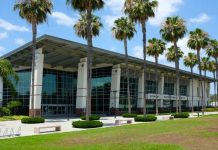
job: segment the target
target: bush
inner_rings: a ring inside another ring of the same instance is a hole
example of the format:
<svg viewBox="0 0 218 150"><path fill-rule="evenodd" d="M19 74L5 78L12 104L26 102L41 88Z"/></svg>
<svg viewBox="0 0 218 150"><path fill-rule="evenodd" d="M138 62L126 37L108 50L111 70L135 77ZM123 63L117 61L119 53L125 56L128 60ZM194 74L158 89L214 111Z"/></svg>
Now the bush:
<svg viewBox="0 0 218 150"><path fill-rule="evenodd" d="M19 101L10 101L7 105L7 109L8 107L11 111L13 115L16 115L18 110L18 108L23 104Z"/></svg>
<svg viewBox="0 0 218 150"><path fill-rule="evenodd" d="M5 107L0 107L0 114L1 118L3 116L10 116L11 112L10 109L9 109Z"/></svg>
<svg viewBox="0 0 218 150"><path fill-rule="evenodd" d="M152 122L157 120L157 117L153 115L148 115L144 116L139 116L135 117L135 122Z"/></svg>
<svg viewBox="0 0 218 150"><path fill-rule="evenodd" d="M205 108L204 111L209 112L213 112L218 111L218 107L207 107L209 108Z"/></svg>
<svg viewBox="0 0 218 150"><path fill-rule="evenodd" d="M133 114L125 113L127 114L123 114L121 115L125 118L133 118L137 117L137 114Z"/></svg>
<svg viewBox="0 0 218 150"><path fill-rule="evenodd" d="M96 115L91 115L90 117L89 115L89 120L99 120L100 118L100 116ZM81 116L82 121L83 120L86 120L86 116Z"/></svg>
<svg viewBox="0 0 218 150"><path fill-rule="evenodd" d="M103 125L103 123L99 121L74 121L72 124L74 128L96 128L104 126Z"/></svg>
<svg viewBox="0 0 218 150"><path fill-rule="evenodd" d="M173 118L188 118L189 117L189 113L184 112L180 113L173 114L171 115L175 117Z"/></svg>
<svg viewBox="0 0 218 150"><path fill-rule="evenodd" d="M26 117L28 118L23 118L22 117L21 122L25 124L30 124L43 123L45 122L45 119L41 117L33 117L35 118L31 117Z"/></svg>

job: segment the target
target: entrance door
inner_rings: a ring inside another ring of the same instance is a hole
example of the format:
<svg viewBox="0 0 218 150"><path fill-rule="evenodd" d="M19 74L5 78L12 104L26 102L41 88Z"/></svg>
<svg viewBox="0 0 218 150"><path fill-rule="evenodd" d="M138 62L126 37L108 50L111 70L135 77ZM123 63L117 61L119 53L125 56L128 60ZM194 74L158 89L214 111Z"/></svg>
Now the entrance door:
<svg viewBox="0 0 218 150"><path fill-rule="evenodd" d="M57 116L63 116L72 115L73 113L72 114L73 110L73 106L71 105L43 105L42 108L42 116L48 117Z"/></svg>

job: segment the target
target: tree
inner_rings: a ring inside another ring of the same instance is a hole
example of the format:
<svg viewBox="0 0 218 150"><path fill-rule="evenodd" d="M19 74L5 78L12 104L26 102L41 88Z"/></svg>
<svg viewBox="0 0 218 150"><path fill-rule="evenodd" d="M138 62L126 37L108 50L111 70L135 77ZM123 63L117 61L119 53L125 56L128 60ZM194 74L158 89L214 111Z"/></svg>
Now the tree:
<svg viewBox="0 0 218 150"><path fill-rule="evenodd" d="M153 56L155 59L155 72L156 76L155 74L156 86L156 115L158 115L158 101L157 97L158 93L158 73L157 69L158 65L158 57L163 54L164 50L166 49L166 45L164 41L163 43L163 41L159 39L154 38L149 40L148 39L148 44L149 44L147 48L147 53L149 56Z"/></svg>
<svg viewBox="0 0 218 150"><path fill-rule="evenodd" d="M144 71L144 87L146 90L146 53L147 55L146 48L147 47L146 44L147 40L146 39L146 24L149 18L155 17L155 10L158 6L158 1L156 0L125 0L124 7L124 11L132 21L137 23L141 24L142 28L143 40L143 57L144 63L143 67ZM145 116L146 114L146 93L144 89L144 105L143 112Z"/></svg>
<svg viewBox="0 0 218 150"><path fill-rule="evenodd" d="M180 101L180 106L178 100L180 93L180 80L179 63L179 54L178 47L177 43L179 39L182 39L185 35L187 30L186 28L185 21L181 18L177 16L172 16L174 17L168 17L164 23L163 22L162 28L160 31L162 37L165 41L173 43L176 56L175 59L176 77L176 111L178 114L178 105L179 107L179 112L181 112L181 103Z"/></svg>
<svg viewBox="0 0 218 150"><path fill-rule="evenodd" d="M213 73L214 83L214 96L213 99L216 107L217 96L216 95L216 69L217 71L216 66L216 62L214 61L209 61L209 63L208 70Z"/></svg>
<svg viewBox="0 0 218 150"><path fill-rule="evenodd" d="M16 90L13 83L11 79L13 79L16 83L19 79L19 78L17 74L13 69L13 67L10 62L11 61L9 61L6 59L0 59L0 77L2 77L4 83L11 89L13 94L17 93L16 92Z"/></svg>
<svg viewBox="0 0 218 150"><path fill-rule="evenodd" d="M14 6L14 10L18 10L21 18L24 19L32 25L32 68L31 93L32 93L31 100L31 112L33 112L29 114L33 116L31 117L35 117L34 104L34 78L35 60L36 43L37 31L37 25L41 24L47 21L47 15L48 13L51 14L51 10L53 9L53 5L51 1L49 0L19 0Z"/></svg>
<svg viewBox="0 0 218 150"><path fill-rule="evenodd" d="M177 69L178 67L178 63L180 58L182 58L184 54L182 50L178 47L176 45L176 49L175 50L175 46L170 46L172 47L168 48L168 52L166 54L167 61L172 62L174 62L176 67ZM178 114L178 98L180 94L180 91L178 91L179 87L178 85L180 85L179 82L180 78L178 72L178 70L176 69L177 73L176 74L176 111ZM180 103L181 105L181 102Z"/></svg>
<svg viewBox="0 0 218 150"><path fill-rule="evenodd" d="M76 35L77 35L82 38L87 39L87 15L85 13L81 13L80 16L80 17L76 23L75 22L74 28ZM92 36L99 36L100 32L100 28L104 26L103 25L101 22L100 18L98 16L92 15L92 19L91 28Z"/></svg>
<svg viewBox="0 0 218 150"><path fill-rule="evenodd" d="M193 49L191 50L195 50L197 51L198 63L200 79L201 92L202 94L201 96L202 114L204 114L204 104L205 106L203 98L204 97L203 93L204 89L203 91L202 75L201 62L200 50L205 48L207 47L209 38L208 39L208 34L202 30L198 28L194 31L191 31L190 34L190 36L187 44L189 48Z"/></svg>
<svg viewBox="0 0 218 150"><path fill-rule="evenodd" d="M186 67L190 67L191 73L192 87L192 113L194 113L194 106L193 93L194 89L193 91L193 68L197 65L198 61L197 56L196 54L190 52L189 54L188 52L188 56L185 56L184 59L184 64Z"/></svg>
<svg viewBox="0 0 218 150"><path fill-rule="evenodd" d="M78 10L79 12L83 12L86 14L87 20L87 27L86 25L87 35L86 37L87 41L87 61L88 65L87 66L87 91L86 110L86 118L87 122L89 120L89 116L91 113L91 93L92 89L91 88L92 70L92 51L93 47L92 38L93 38L92 31L92 20L93 22L92 16L92 12L95 10L99 10L103 8L104 6L104 1L102 0L66 0L66 4L70 6L75 10Z"/></svg>
<svg viewBox="0 0 218 150"><path fill-rule="evenodd" d="M210 40L208 43L207 49L206 52L207 53L209 57L213 57L215 60L216 73L215 71L214 75L216 75L216 79L214 80L215 84L214 82L215 86L214 87L215 93L214 93L216 97L216 101L217 101L218 85L218 81L217 83L218 77L218 42L215 38L214 40Z"/></svg>
<svg viewBox="0 0 218 150"><path fill-rule="evenodd" d="M11 101L7 104L7 108L10 109L13 115L17 115L17 111L18 107L19 107L23 104L19 101Z"/></svg>
<svg viewBox="0 0 218 150"><path fill-rule="evenodd" d="M204 87L203 85L204 89L204 96L206 100L206 74L209 69L209 57L203 57L201 60L201 68L203 72L204 70Z"/></svg>
<svg viewBox="0 0 218 150"><path fill-rule="evenodd" d="M133 38L134 37L134 33L136 32L135 28L135 24L129 20L129 19L125 17L118 18L120 19L115 20L114 25L112 29L113 34L115 38L119 40L124 42L125 56L126 73L127 85L128 108L128 112L131 113L131 106L130 91L129 74L128 57L128 47L127 40L129 40Z"/></svg>

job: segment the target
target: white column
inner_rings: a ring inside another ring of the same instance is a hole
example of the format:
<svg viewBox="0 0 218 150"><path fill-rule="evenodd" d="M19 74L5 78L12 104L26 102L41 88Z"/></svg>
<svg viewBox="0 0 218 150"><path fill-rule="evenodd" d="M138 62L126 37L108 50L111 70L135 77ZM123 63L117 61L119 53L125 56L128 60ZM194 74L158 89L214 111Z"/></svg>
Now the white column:
<svg viewBox="0 0 218 150"><path fill-rule="evenodd" d="M29 107L30 109L30 113L31 117L34 112L34 116L41 116L41 98L42 88L43 72L44 56L44 54L42 52L42 48L35 50L35 67L33 71L34 71L34 94L32 94L32 92L31 88L30 91L30 103ZM32 95L34 96L34 101L33 108L31 108L32 104L32 99L31 101L32 96L31 98ZM32 82L30 83L32 84ZM32 87L32 85L30 86Z"/></svg>
<svg viewBox="0 0 218 150"><path fill-rule="evenodd" d="M144 71L142 71L138 81L138 99L137 104L138 112L142 112L141 113L143 112L144 104Z"/></svg>
<svg viewBox="0 0 218 150"><path fill-rule="evenodd" d="M158 84L158 92L161 96L162 97L164 93L164 75L162 72L161 75L158 81L159 81ZM158 104L158 106L162 108L163 106L163 99L161 99Z"/></svg>
<svg viewBox="0 0 218 150"><path fill-rule="evenodd" d="M78 65L78 69L77 86L77 90L76 107L76 114L79 116L83 114L85 114L86 103L87 93L87 58L82 58L81 60L80 58L80 63Z"/></svg>
<svg viewBox="0 0 218 150"><path fill-rule="evenodd" d="M116 113L118 111L119 107L119 103L120 89L120 85L121 73L121 69L120 65L115 65L114 67L113 65L112 72L111 86L110 101L110 105L111 113Z"/></svg>
<svg viewBox="0 0 218 150"><path fill-rule="evenodd" d="M3 99L3 80L1 76L0 78L0 107L2 107Z"/></svg>

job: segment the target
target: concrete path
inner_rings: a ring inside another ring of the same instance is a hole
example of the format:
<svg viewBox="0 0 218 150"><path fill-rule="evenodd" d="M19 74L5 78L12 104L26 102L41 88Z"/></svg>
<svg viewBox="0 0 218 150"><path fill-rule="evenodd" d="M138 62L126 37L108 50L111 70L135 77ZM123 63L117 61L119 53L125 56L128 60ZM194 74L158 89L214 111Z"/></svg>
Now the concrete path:
<svg viewBox="0 0 218 150"><path fill-rule="evenodd" d="M10 136L4 136L3 138L3 135L6 129L8 129L7 135L8 134L16 134L19 128L21 128L20 136L28 136L35 135L34 132L34 128L36 127L40 127L51 126L60 125L61 127L61 131L59 132L48 132L53 130L52 129L50 130L44 129L42 134L47 134L64 132L79 131L86 130L88 129L83 129L73 128L72 126L72 122L75 121L80 120L80 118L72 118L68 120L66 119L47 119L46 118L45 123L39 124L22 124L20 120L18 121L4 121L0 122L0 139L7 138L13 138L18 136L14 136L8 137ZM114 117L101 117L101 120L104 124L104 128L107 127L111 127L116 126L115 124L115 118ZM171 115L159 115L161 116L157 116L157 120L160 121L169 120L169 116ZM208 112L204 114L206 115L215 114L218 114L218 112ZM197 113L192 113L194 114L190 114L190 118L197 117ZM124 117L118 116L116 119L121 119ZM133 121L133 125L137 123Z"/></svg>

